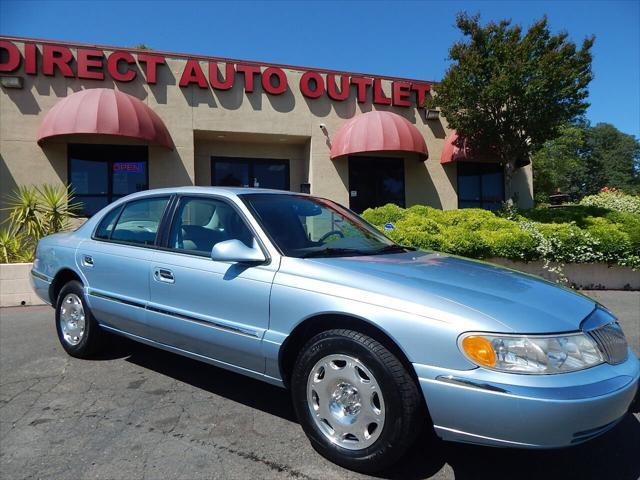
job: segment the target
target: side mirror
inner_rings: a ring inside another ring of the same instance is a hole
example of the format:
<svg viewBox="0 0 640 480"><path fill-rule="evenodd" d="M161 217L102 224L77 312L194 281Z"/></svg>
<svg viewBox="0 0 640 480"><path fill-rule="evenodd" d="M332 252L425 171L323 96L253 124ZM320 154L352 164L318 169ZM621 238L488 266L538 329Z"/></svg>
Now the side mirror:
<svg viewBox="0 0 640 480"><path fill-rule="evenodd" d="M254 238L253 247L247 247L241 240L233 239L216 243L213 247L211 253L211 259L215 261L219 261L243 263L262 263L266 261L266 258Z"/></svg>

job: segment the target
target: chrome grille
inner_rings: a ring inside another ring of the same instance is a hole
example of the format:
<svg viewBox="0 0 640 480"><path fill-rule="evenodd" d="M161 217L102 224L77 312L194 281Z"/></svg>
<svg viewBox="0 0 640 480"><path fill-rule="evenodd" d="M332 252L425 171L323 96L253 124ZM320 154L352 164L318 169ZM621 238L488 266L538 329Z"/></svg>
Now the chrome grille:
<svg viewBox="0 0 640 480"><path fill-rule="evenodd" d="M626 338L618 322L611 322L589 331L588 334L593 338L602 354L605 361L610 364L617 364L625 361L628 355Z"/></svg>

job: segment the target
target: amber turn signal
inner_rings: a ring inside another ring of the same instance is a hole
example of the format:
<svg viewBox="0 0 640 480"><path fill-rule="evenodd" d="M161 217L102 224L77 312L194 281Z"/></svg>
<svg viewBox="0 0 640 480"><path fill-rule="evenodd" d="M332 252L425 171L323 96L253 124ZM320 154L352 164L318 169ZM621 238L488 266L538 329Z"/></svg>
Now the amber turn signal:
<svg viewBox="0 0 640 480"><path fill-rule="evenodd" d="M468 336L462 340L462 347L465 353L477 364L488 367L493 367L496 363L496 355L489 340L480 336Z"/></svg>

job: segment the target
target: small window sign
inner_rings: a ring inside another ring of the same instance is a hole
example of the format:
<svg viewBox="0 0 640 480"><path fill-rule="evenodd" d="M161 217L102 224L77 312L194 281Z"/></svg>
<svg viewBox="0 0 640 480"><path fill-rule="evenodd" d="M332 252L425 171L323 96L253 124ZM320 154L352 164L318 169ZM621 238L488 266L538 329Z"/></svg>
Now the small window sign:
<svg viewBox="0 0 640 480"><path fill-rule="evenodd" d="M387 231L395 229L395 225L394 227L393 223L386 223L383 228L384 228L385 231Z"/></svg>
<svg viewBox="0 0 640 480"><path fill-rule="evenodd" d="M118 172L144 172L145 162L113 162L113 171Z"/></svg>
<svg viewBox="0 0 640 480"><path fill-rule="evenodd" d="M358 192L354 190L350 191L350 197L357 197Z"/></svg>

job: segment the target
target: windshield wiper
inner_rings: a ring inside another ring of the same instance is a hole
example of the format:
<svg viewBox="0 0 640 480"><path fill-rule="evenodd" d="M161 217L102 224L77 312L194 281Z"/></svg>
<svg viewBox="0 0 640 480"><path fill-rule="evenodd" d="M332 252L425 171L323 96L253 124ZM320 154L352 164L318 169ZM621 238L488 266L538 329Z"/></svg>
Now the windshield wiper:
<svg viewBox="0 0 640 480"><path fill-rule="evenodd" d="M409 251L413 251L417 250L415 247L392 244L393 245L388 245L381 248L371 253L374 254L380 254L385 253L402 252L404 253Z"/></svg>
<svg viewBox="0 0 640 480"><path fill-rule="evenodd" d="M371 253L356 249L348 248L336 248L330 247L319 250L308 252L302 255L301 258L306 258L327 256L354 255L367 255Z"/></svg>

